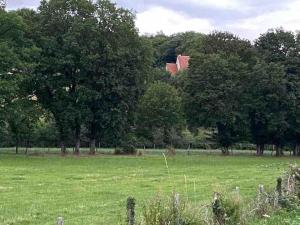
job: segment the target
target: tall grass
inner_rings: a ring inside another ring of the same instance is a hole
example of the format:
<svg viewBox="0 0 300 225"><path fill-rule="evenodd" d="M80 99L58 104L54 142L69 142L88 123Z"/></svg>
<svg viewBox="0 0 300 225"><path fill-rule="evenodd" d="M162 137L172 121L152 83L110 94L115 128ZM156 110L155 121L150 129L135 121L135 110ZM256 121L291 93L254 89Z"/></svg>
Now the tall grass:
<svg viewBox="0 0 300 225"><path fill-rule="evenodd" d="M144 202L141 215L137 224L140 225L246 225L260 218L269 218L276 212L283 209L291 209L291 204L296 210L300 203L300 166L295 166L286 172L284 180L278 179L276 189L269 191L265 191L262 185L259 186L257 196L252 200L248 202L244 202L238 187L234 190L221 193L215 192L214 197L211 203L203 204L191 200L188 195L188 187L187 176L184 174L184 188L185 192L183 198L178 192L174 192L169 197L159 193L153 198ZM163 154L165 165L167 169L169 178L171 178L170 170L167 157ZM196 184L194 180L193 185L194 194L196 192ZM173 187L175 191L177 187Z"/></svg>

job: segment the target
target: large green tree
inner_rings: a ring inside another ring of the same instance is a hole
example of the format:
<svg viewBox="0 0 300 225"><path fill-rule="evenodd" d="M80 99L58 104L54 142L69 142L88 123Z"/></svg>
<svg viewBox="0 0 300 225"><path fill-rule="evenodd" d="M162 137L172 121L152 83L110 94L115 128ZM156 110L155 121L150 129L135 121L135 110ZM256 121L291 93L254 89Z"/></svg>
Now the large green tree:
<svg viewBox="0 0 300 225"><path fill-rule="evenodd" d="M31 41L25 37L25 33L26 27L22 17L15 12L7 12L3 10L0 10L0 115L1 125L7 127L10 134L15 141L16 149L16 153L18 153L18 147L21 140L24 139L29 140L29 134L39 113L35 106L36 105L31 96L28 95L24 88L25 81L26 81L33 66L31 55L37 51Z"/></svg>
<svg viewBox="0 0 300 225"><path fill-rule="evenodd" d="M288 90L288 82L285 71L283 66L273 63L269 64L262 62L255 66L251 75L251 79L247 85L247 89L249 94L248 105L249 121L252 140L257 146L257 154L262 155L264 151L264 144L274 144L276 147L276 153L278 156L281 154L280 149L285 143L286 133L288 129L288 122L287 124L289 106L291 102Z"/></svg>
<svg viewBox="0 0 300 225"><path fill-rule="evenodd" d="M300 57L300 53L299 35L285 30L282 28L272 29L261 35L255 42L255 48L260 58L268 63L273 63L280 64L284 70L284 83L282 80L281 85L285 85L286 91L281 93L289 97L281 97L276 99L284 102L281 105L281 109L282 113L285 112L285 126L282 126L281 132L285 128L286 135L283 136L282 132L277 134L284 140L285 144L294 145L294 154L299 154L299 134L299 123L298 119L299 111L299 101ZM263 81L261 77L258 77L259 81ZM272 111L275 115L278 111ZM279 77L273 76L276 80ZM270 87L269 85L264 88ZM270 70L271 72L275 70ZM273 82L274 86L276 86ZM272 113L270 112L266 114Z"/></svg>
<svg viewBox="0 0 300 225"><path fill-rule="evenodd" d="M34 39L41 51L37 67L34 72L31 85L34 93L44 108L52 113L59 131L61 149L62 153L66 153L66 141L70 135L74 137L75 147L75 153L79 153L81 129L88 114L85 103L85 98L86 92L82 85L85 75L82 69L89 59L86 53L89 49L89 37L94 34L92 25L96 23L95 14L95 6L92 2L84 0L77 1L71 0L66 1L52 0L50 1L42 1L36 17L27 13L24 17L29 21L30 26L36 28Z"/></svg>
<svg viewBox="0 0 300 225"><path fill-rule="evenodd" d="M267 32L261 35L255 42L255 48L261 58L267 62L280 63L286 65L289 63L289 59L294 56L294 55L296 48L296 41L295 37L293 33L289 31L285 31L284 29L280 28L276 29L271 29Z"/></svg>
<svg viewBox="0 0 300 225"><path fill-rule="evenodd" d="M121 137L129 127L128 125L132 122L132 114L137 103L137 99L144 87L147 71L150 65L148 50L144 45L144 41L139 36L134 23L134 15L129 11L119 7L108 1L98 1L95 5L94 22L87 27L90 29L88 40L85 41L89 47L85 53L86 59L81 70L85 77L83 84L84 87L89 93L86 100L90 114L88 123L89 131L89 135L91 142L91 153L95 153L95 144L96 140L107 139L113 140L111 144L118 145L121 141Z"/></svg>
<svg viewBox="0 0 300 225"><path fill-rule="evenodd" d="M290 55L289 60L287 72L288 84L289 99L288 122L289 126L288 133L286 138L294 148L293 153L295 155L300 156L300 119L299 121L300 115L300 35L298 32L295 36L295 47L292 54Z"/></svg>
<svg viewBox="0 0 300 225"><path fill-rule="evenodd" d="M180 133L184 124L184 120L182 104L182 100L178 92L175 88L168 84L161 82L157 82L150 85L150 86L140 100L138 111L138 130L141 135L155 143L158 143L157 139L162 140L159 143L163 142L167 144L173 144L171 134L174 133L174 129L178 133ZM157 137L158 133L161 137Z"/></svg>
<svg viewBox="0 0 300 225"><path fill-rule="evenodd" d="M240 57L234 56L228 56L230 57L214 54L210 54L206 55L202 55L194 56L191 60L190 68L186 80L184 89L185 93L185 109L187 116L189 126L194 130L202 126L215 128L217 132L215 137L217 141L223 148L223 153L228 154L228 148L234 143L242 138L246 132L245 131L245 113L242 106L245 97L243 88L248 79L248 74L247 65L241 61Z"/></svg>
<svg viewBox="0 0 300 225"><path fill-rule="evenodd" d="M34 91L42 105L52 113L60 132L62 153L65 153L65 142L70 132L75 134L76 152L79 153L81 126L88 126L91 150L91 154L95 152L96 139L102 139L108 136L115 141L120 139L120 134L124 131L137 99L143 88L144 82L150 63L150 57L146 54L148 50L143 41L139 36L134 25L134 15L129 11L118 7L106 0L100 0L95 3L84 0L77 1L73 0L64 1L53 0L49 1L42 1L39 10L38 20L39 30L36 40L38 47L42 49L40 60L34 76Z"/></svg>

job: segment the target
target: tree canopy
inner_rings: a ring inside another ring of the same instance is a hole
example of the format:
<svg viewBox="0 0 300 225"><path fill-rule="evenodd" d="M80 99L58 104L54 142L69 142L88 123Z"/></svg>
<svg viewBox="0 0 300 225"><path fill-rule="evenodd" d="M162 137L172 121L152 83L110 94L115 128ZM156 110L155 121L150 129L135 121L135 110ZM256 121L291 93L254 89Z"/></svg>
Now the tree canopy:
<svg viewBox="0 0 300 225"><path fill-rule="evenodd" d="M178 92L175 88L168 84L161 82L156 82L158 83L151 84L145 93L140 100L138 112L138 123L139 131L147 138L151 140L157 139L156 135L158 131L162 137L164 143L172 144L171 135L172 129L179 130L183 127L184 123L183 111L182 104L182 100Z"/></svg>
<svg viewBox="0 0 300 225"><path fill-rule="evenodd" d="M16 146L17 153L19 146L41 145L60 146L62 153L67 153L67 147L74 146L74 153L79 154L82 145L90 148L90 153L95 154L96 146L103 145L111 147L167 145L180 146L205 146L207 141L222 149L224 153L229 154L229 148L241 144L252 144L256 146L257 154L262 155L266 147L273 146L278 156L282 155L284 148L293 149L293 155L300 155L300 34L287 31L282 28L270 29L252 42L228 32L215 31L207 35L196 32L177 33L169 36L161 33L141 37L135 25L135 14L131 11L120 7L108 0L91 1L87 0L42 0L37 10L23 9L12 11L0 10L0 146ZM190 55L189 68L174 75L170 75L165 68L166 63L175 63L178 54Z"/></svg>

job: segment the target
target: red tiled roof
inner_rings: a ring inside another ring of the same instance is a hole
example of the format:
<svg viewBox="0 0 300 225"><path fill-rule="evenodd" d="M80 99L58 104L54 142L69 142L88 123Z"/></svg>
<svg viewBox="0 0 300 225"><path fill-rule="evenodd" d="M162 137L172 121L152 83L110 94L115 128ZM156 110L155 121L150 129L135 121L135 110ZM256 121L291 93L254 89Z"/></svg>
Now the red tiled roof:
<svg viewBox="0 0 300 225"><path fill-rule="evenodd" d="M177 72L177 67L176 63L167 63L166 65L166 69L171 75L175 75Z"/></svg>
<svg viewBox="0 0 300 225"><path fill-rule="evenodd" d="M183 70L187 69L189 65L189 63L190 57L188 56L183 56L179 55L177 59L180 66L180 70L179 68L180 71Z"/></svg>
<svg viewBox="0 0 300 225"><path fill-rule="evenodd" d="M176 75L177 72L182 71L188 68L189 64L190 57L188 56L186 56L178 55L176 63L167 63L166 66L166 71L167 71L172 75Z"/></svg>

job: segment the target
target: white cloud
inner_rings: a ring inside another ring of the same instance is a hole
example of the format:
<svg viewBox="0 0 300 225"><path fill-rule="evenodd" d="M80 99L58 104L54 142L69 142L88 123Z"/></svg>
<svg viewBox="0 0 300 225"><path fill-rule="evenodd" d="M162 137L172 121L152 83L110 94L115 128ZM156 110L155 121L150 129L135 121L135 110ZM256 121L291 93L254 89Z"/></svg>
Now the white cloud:
<svg viewBox="0 0 300 225"><path fill-rule="evenodd" d="M40 0L6 0L7 5L7 9L10 10L19 9L24 7L28 8L35 9L38 7Z"/></svg>
<svg viewBox="0 0 300 225"><path fill-rule="evenodd" d="M213 26L208 19L197 18L193 18L183 13L177 12L162 7L156 6L158 7L153 7L146 11L138 14L137 13L136 24L141 34L154 34L161 31L168 35L179 32L192 31L196 31L204 33L207 33L213 30Z"/></svg>
<svg viewBox="0 0 300 225"><path fill-rule="evenodd" d="M215 8L226 9L240 9L243 5L241 0L184 0L185 4L192 4L200 6L206 6ZM244 7L243 7L244 9L246 8Z"/></svg>
<svg viewBox="0 0 300 225"><path fill-rule="evenodd" d="M286 5L285 8L271 12L265 13L261 15L240 20L232 24L226 26L231 30L238 31L236 32L247 34L250 39L254 39L258 35L267 31L267 29L274 28L282 27L287 30L295 31L300 29L300 1L296 0Z"/></svg>

